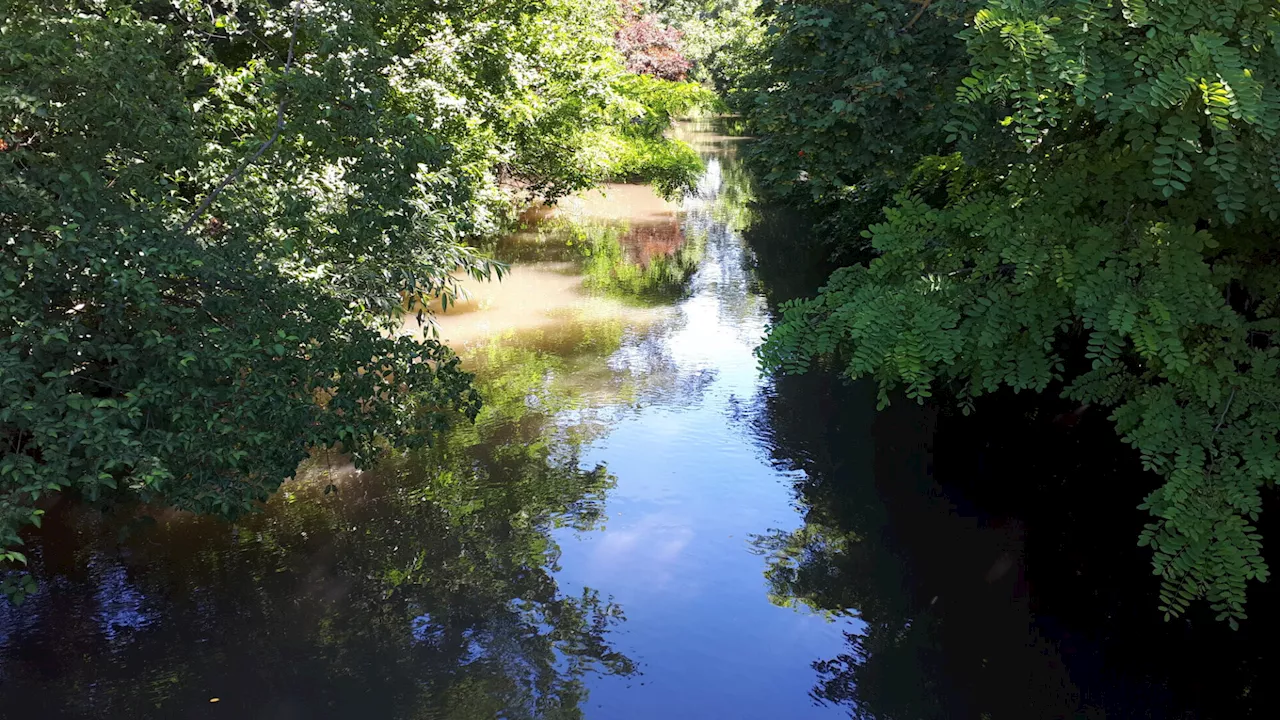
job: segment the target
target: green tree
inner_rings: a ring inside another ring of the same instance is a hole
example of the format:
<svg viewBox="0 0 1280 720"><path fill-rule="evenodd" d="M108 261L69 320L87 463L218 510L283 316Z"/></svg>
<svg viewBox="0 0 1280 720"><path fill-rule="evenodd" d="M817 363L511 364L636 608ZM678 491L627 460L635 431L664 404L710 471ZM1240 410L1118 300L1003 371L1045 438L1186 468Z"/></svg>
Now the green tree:
<svg viewBox="0 0 1280 720"><path fill-rule="evenodd" d="M551 199L599 180L600 165L591 163L601 129L619 121L612 84L622 71L612 44L613 3L608 0L502 0L485 3L239 2L91 0L0 0L0 561L22 561L18 529L40 520L42 500L65 491L92 501L113 494L195 511L234 515L263 501L314 447L340 444L366 465L384 444L413 448L454 416L474 416L479 400L453 354L438 342L393 337L391 317L402 304L453 293L457 270L484 277L500 269L465 244L500 227L510 206L503 186L518 185Z"/></svg>
<svg viewBox="0 0 1280 720"><path fill-rule="evenodd" d="M1077 2L990 0L951 23L969 54L943 132L930 132L921 159L879 221L863 231L875 259L836 271L817 297L789 304L760 352L766 366L796 373L833 358L849 377L875 377L884 403L895 386L922 402L940 384L962 402L1001 387L1037 391L1058 389L1081 404L1110 407L1118 431L1162 481L1141 506L1153 515L1138 542L1152 547L1164 613L1178 616L1200 597L1233 626L1245 616L1246 583L1269 576L1254 523L1262 508L1262 491L1280 477L1280 315L1280 265L1272 232L1280 215L1279 60L1274 7L1254 0L1088 0ZM923 12L942 21L960 5L934 1ZM806 125L794 135L801 140L814 134Z"/></svg>
<svg viewBox="0 0 1280 720"><path fill-rule="evenodd" d="M607 157L605 174L614 180L651 182L665 198L672 199L691 189L703 170L703 163L698 154L684 142L667 135L675 118L701 113L715 107L717 98L713 92L695 83L662 79L642 74L625 74L617 77L612 86L618 97L618 114L600 138L599 145L604 148Z"/></svg>
<svg viewBox="0 0 1280 720"><path fill-rule="evenodd" d="M762 45L765 27L758 13L761 4L760 0L656 0L648 4L682 33L683 53L692 65L690 73L693 79L710 86L727 95L732 93L761 60L758 51Z"/></svg>
<svg viewBox="0 0 1280 720"><path fill-rule="evenodd" d="M760 140L750 150L761 170L761 179L774 196L807 198L822 203L840 201L876 211L900 184L923 153L931 152L943 126L950 120L950 99L966 69L964 43L955 37L958 23L976 2L961 0L937 3L926 13L912 0L882 0L866 3L765 0L758 11L767 21L761 71L743 79L754 92L744 94L735 102L747 113Z"/></svg>

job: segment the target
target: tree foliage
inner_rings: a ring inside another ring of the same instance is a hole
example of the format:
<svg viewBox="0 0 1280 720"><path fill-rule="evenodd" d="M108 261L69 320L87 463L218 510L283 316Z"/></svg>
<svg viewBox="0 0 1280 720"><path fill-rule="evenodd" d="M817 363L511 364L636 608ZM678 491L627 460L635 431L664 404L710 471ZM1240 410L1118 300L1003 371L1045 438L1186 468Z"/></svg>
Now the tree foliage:
<svg viewBox="0 0 1280 720"><path fill-rule="evenodd" d="M731 99L746 77L756 70L761 60L758 51L761 47L765 29L756 16L761 0L652 0L649 5L665 21L680 31L682 44L682 51L689 63L689 77L710 86Z"/></svg>
<svg viewBox="0 0 1280 720"><path fill-rule="evenodd" d="M645 74L628 74L618 78L612 87L619 97L620 116L608 125L598 144L607 154L607 176L618 181L649 181L662 196L671 199L692 188L703 169L702 159L688 144L667 135L675 118L703 112L716 106L717 98L713 92L696 83L661 79Z"/></svg>
<svg viewBox="0 0 1280 720"><path fill-rule="evenodd" d="M951 0L916 18L919 5L909 0L887 0L870 3L819 2L811 3L765 0L758 11L766 18L765 69L745 81L756 84L756 91L739 99L761 138L751 151L762 168L762 180L775 196L805 198L820 202L855 200L878 209L931 145L950 116L949 100L965 70L963 42L955 37L957 21L976 1Z"/></svg>
<svg viewBox="0 0 1280 720"><path fill-rule="evenodd" d="M615 35L615 44L625 61L627 69L633 73L650 75L661 79L677 81L684 80L691 64L683 52L681 31L664 23L656 14L649 12L644 3L633 0L617 0L622 16L622 23Z"/></svg>
<svg viewBox="0 0 1280 720"><path fill-rule="evenodd" d="M784 26L773 51L789 46L792 34L832 55L850 48L843 76L862 84L863 55L894 59L884 69L866 68L868 80L896 83L830 105L823 120L819 104L805 110L814 121L787 126L770 113L770 94L805 92L820 80L783 75L761 92L762 127L772 135L771 158L793 147L820 147L846 115L862 141L842 169L843 149L806 176L820 197L822 187L883 177L897 194L862 234L875 259L836 271L818 296L789 304L760 352L767 366L800 373L825 358L835 358L849 377L875 377L884 403L894 386L922 401L941 383L962 402L1001 387L1038 391L1058 389L1083 404L1109 407L1119 433L1162 480L1141 506L1153 516L1138 542L1152 547L1165 615L1179 615L1201 597L1232 626L1244 616L1246 582L1269 577L1255 522L1262 509L1262 492L1280 477L1280 315L1280 253L1272 236L1280 211L1280 100L1275 8L1258 0L1124 0L939 2L912 7L910 3L778 3L780 15L817 19L811 24ZM953 33L964 46L963 75L957 78L951 57L903 44L933 26L942 42ZM885 12L883 24L848 22L873 7ZM886 179L879 169L907 167L915 171ZM774 183L796 176L779 162ZM859 38L836 44L838 30Z"/></svg>
<svg viewBox="0 0 1280 720"><path fill-rule="evenodd" d="M479 400L453 354L438 342L393 337L391 316L406 303L454 293L457 271L483 277L501 270L466 244L503 226L511 186L552 199L598 181L607 168L595 159L602 131L633 116L613 86L624 74L613 44L614 4L608 0L501 0L479 4L328 0L148 3L125 0L3 0L0 9L0 457L0 561L20 561L18 528L40 520L41 504L53 493L70 492L89 500L118 495L195 511L235 515L263 501L313 447L339 444L364 465L388 445L415 447L454 416L475 415Z"/></svg>

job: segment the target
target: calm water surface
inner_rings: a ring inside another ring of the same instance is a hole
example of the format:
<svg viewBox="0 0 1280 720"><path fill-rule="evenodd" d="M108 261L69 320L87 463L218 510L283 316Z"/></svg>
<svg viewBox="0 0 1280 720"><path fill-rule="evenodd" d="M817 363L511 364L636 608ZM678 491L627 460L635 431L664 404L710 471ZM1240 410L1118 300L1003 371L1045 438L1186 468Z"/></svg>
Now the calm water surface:
<svg viewBox="0 0 1280 720"><path fill-rule="evenodd" d="M907 406L877 416L870 391L817 376L779 381L760 377L752 354L776 302L808 267L794 246L803 226L784 214L752 209L750 183L736 160L739 142L706 125L681 128L708 161L698 191L674 205L640 186L614 186L530 215L528 226L495 249L513 268L504 282L471 287L471 298L442 316L437 329L474 368L488 404L476 424L451 431L431 448L359 474L337 454L318 453L262 514L237 523L124 509L107 516L60 505L30 543L42 591L20 608L0 607L0 718L687 718L691 719L1153 717L1211 717L1188 703L1263 693L1245 661L1232 665L1229 679L1186 692L1180 677L1142 651L1111 668L1105 658L1135 647L1184 655L1217 646L1137 623L1133 639L1115 627L1137 611L1099 597L1096 566L1053 556L1057 604L1040 602L1028 549L1045 543L1010 513L980 511L939 490L934 474L1010 473L990 457L1020 457L1017 447L984 454L990 437L966 425L936 443L937 415ZM1087 594L1062 577L1094 581ZM1015 429L1036 424L1005 411Z"/></svg>

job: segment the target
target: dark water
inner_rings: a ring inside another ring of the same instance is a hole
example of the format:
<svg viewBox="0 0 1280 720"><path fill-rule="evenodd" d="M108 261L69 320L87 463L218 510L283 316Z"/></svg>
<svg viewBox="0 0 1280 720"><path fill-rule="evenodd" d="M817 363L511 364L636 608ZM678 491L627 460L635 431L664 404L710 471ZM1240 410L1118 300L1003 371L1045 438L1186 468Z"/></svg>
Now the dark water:
<svg viewBox="0 0 1280 720"><path fill-rule="evenodd" d="M483 287L439 325L476 372L488 404L476 425L458 428L421 454L394 457L372 472L356 473L338 454L318 453L262 514L237 523L123 509L105 516L66 504L52 509L30 552L42 590L20 608L0 607L0 718L687 718L692 719L1274 717L1275 696L1264 672L1277 636L1267 614L1275 593L1254 594L1251 620L1236 634L1198 616L1168 625L1159 619L1146 558L1133 542L1143 518L1131 509L1150 485L1100 417L1028 398L996 397L970 419L900 403L876 414L871 390L820 377L760 378L752 354L776 301L812 289L816 272L805 223L780 211L753 209L750 183L735 157L739 143L706 126L683 129L708 159L708 176L678 212L642 189L621 187L570 206L502 243L496 252L516 264L503 286Z"/></svg>

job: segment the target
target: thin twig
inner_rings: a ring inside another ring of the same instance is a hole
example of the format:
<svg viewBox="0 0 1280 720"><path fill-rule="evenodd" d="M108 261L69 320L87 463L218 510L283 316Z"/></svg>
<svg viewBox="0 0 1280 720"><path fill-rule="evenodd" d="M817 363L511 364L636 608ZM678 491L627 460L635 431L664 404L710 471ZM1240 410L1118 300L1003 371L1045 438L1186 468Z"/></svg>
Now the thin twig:
<svg viewBox="0 0 1280 720"><path fill-rule="evenodd" d="M221 182L202 202L182 227L183 232L187 232L212 204L224 189L234 182L274 144L282 133L285 123L284 112L288 95L282 92L277 107L277 114L275 128L273 134L259 146L255 153L245 159L236 170L225 177ZM293 66L298 26L300 21L300 6L295 5L295 12L292 26L287 58L281 78L287 78Z"/></svg>
<svg viewBox="0 0 1280 720"><path fill-rule="evenodd" d="M1221 427L1229 410L1235 395L1236 391L1234 388L1225 406L1219 421L1215 427L1213 432L1216 434Z"/></svg>
<svg viewBox="0 0 1280 720"><path fill-rule="evenodd" d="M922 16L924 13L930 6L933 0L924 0L919 10L915 14L904 28L899 32L905 32L911 29Z"/></svg>
<svg viewBox="0 0 1280 720"><path fill-rule="evenodd" d="M1230 395L1218 422L1213 431L1215 435L1221 427L1229 410L1237 390L1233 389ZM1212 477L1216 469L1216 465L1218 456L1214 455L1209 464L1206 475ZM1212 445L1212 438L1209 443Z"/></svg>

